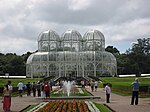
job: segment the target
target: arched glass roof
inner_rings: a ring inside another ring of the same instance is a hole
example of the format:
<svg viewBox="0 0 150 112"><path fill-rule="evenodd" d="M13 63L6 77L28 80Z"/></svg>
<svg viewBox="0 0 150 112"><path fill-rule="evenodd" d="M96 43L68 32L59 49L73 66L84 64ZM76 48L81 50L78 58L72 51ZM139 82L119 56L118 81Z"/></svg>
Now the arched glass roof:
<svg viewBox="0 0 150 112"><path fill-rule="evenodd" d="M30 55L27 60L26 64L28 64L32 63L32 60L34 56L34 53Z"/></svg>
<svg viewBox="0 0 150 112"><path fill-rule="evenodd" d="M73 30L69 30L65 32L64 32L61 37L62 40L65 41L77 41L82 40L82 36L81 35L78 31Z"/></svg>
<svg viewBox="0 0 150 112"><path fill-rule="evenodd" d="M38 41L58 41L60 39L58 34L54 31L52 30L47 30L49 31L42 32L39 36Z"/></svg>
<svg viewBox="0 0 150 112"><path fill-rule="evenodd" d="M96 30L90 30L86 32L83 37L84 40L98 40L106 42L105 41L104 35L100 32L101 31Z"/></svg>
<svg viewBox="0 0 150 112"><path fill-rule="evenodd" d="M116 63L116 59L114 55L112 53L105 51L103 51L103 60L106 61Z"/></svg>

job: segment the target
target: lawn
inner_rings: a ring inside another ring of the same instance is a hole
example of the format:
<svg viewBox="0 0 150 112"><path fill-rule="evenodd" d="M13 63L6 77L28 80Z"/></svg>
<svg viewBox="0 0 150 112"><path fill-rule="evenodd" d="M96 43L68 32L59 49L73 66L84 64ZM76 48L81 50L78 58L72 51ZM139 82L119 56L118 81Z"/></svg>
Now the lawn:
<svg viewBox="0 0 150 112"><path fill-rule="evenodd" d="M124 78L110 77L108 78L101 78L102 80L112 84L113 86L118 85L120 85L125 86L123 85L127 86L131 86L131 84L134 80L135 78L134 77L128 78L130 77ZM142 86L146 86L144 85L150 86L150 78L139 77L139 81L141 85Z"/></svg>
<svg viewBox="0 0 150 112"><path fill-rule="evenodd" d="M22 84L27 84L28 82L32 82L30 83L35 82L36 82L40 80L42 78L0 78L0 87L3 87L6 83L7 85L7 83L9 79L12 83L12 86L15 87L17 87L17 84L21 81L24 83Z"/></svg>
<svg viewBox="0 0 150 112"><path fill-rule="evenodd" d="M18 91L17 86L20 81L22 81L25 86L28 82L34 83L32 82L36 82L42 79L40 78L0 78L0 97L2 94L3 87L6 83L7 85L8 80L10 80L12 82L13 90L12 96L19 96L19 95ZM25 90L24 92L23 90L23 94L26 94Z"/></svg>
<svg viewBox="0 0 150 112"><path fill-rule="evenodd" d="M95 103L94 101L94 103L96 106L100 111L101 112L112 112L110 109L103 104Z"/></svg>
<svg viewBox="0 0 150 112"><path fill-rule="evenodd" d="M130 95L132 90L131 82L132 83L134 81L135 77L118 78L116 77L111 77L107 78L101 78L105 83L108 82L106 83L111 83L112 85L112 92L114 92L121 95ZM150 89L150 78L139 77L140 86L148 86ZM150 94L141 94L141 97L150 97ZM101 87L104 85L102 83L98 85Z"/></svg>

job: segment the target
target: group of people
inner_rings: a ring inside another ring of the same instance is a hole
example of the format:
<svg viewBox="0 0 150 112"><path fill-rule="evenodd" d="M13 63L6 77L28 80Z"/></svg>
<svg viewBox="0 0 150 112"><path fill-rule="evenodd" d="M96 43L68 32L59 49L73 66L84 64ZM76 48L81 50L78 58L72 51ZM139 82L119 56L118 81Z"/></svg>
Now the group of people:
<svg viewBox="0 0 150 112"><path fill-rule="evenodd" d="M53 84L52 81L48 82L49 81L42 82L42 83L38 81L37 83L33 82L33 83L28 82L26 85L23 85L22 81L20 81L17 86L18 88L18 92L19 90L20 97L22 97L22 94L23 90L27 92L27 96L31 96L31 91L33 93L33 97L37 97L36 96L44 98L50 97L50 92L52 89Z"/></svg>
<svg viewBox="0 0 150 112"><path fill-rule="evenodd" d="M87 86L87 85L91 87L91 88L92 93L95 89L95 93L97 91L98 83L98 81L91 80L90 82L82 80L81 83L82 88L86 88L84 87Z"/></svg>
<svg viewBox="0 0 150 112"><path fill-rule="evenodd" d="M131 83L133 84L131 84L132 86L132 92L131 105L135 105L133 104L138 105L138 101L139 91L140 84L137 77L136 79L135 77L135 81ZM110 100L111 88L109 83L106 83L105 87L106 99L106 103L110 103ZM95 93L97 91L98 83L99 82L95 81L91 80L91 82L89 84L91 88L92 93L93 92L95 88ZM82 85L85 83L81 82Z"/></svg>
<svg viewBox="0 0 150 112"><path fill-rule="evenodd" d="M139 93L140 81L139 83L138 78L135 78L135 81L131 83L132 89L132 94L131 101L131 105L135 105L133 104L138 105L138 101ZM111 90L109 84L107 83L105 87L106 95L106 103L110 103L110 96Z"/></svg>
<svg viewBox="0 0 150 112"><path fill-rule="evenodd" d="M98 81L91 80L89 84L91 87L91 91L93 92L95 88L95 93L97 91L98 83Z"/></svg>

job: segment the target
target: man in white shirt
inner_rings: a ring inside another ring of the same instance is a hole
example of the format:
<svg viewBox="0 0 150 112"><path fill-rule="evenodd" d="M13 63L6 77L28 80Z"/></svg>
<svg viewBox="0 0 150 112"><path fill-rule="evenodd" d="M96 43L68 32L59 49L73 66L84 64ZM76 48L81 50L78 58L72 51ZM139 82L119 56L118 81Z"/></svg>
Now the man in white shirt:
<svg viewBox="0 0 150 112"><path fill-rule="evenodd" d="M13 89L13 88L11 84L11 81L8 81L8 88L10 92L11 94Z"/></svg>
<svg viewBox="0 0 150 112"><path fill-rule="evenodd" d="M11 84L11 81L9 79L8 84L8 89L10 94L9 99L9 110L11 106L11 100L12 92L13 88Z"/></svg>
<svg viewBox="0 0 150 112"><path fill-rule="evenodd" d="M108 84L108 82L105 87L106 95L106 103L110 103L110 96L111 90Z"/></svg>
<svg viewBox="0 0 150 112"><path fill-rule="evenodd" d="M17 86L18 88L18 92L19 90L20 97L22 97L23 85L22 81L20 81Z"/></svg>
<svg viewBox="0 0 150 112"><path fill-rule="evenodd" d="M95 93L97 91L98 83L98 81L95 81L94 83L95 89Z"/></svg>

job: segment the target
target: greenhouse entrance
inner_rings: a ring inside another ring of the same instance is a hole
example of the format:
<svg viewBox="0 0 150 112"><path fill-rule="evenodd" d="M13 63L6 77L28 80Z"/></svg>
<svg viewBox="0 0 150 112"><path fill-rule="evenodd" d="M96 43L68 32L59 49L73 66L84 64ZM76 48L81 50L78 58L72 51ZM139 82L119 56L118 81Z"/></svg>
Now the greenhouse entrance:
<svg viewBox="0 0 150 112"><path fill-rule="evenodd" d="M68 71L66 74L66 78L69 80L73 80L77 78L77 71Z"/></svg>

